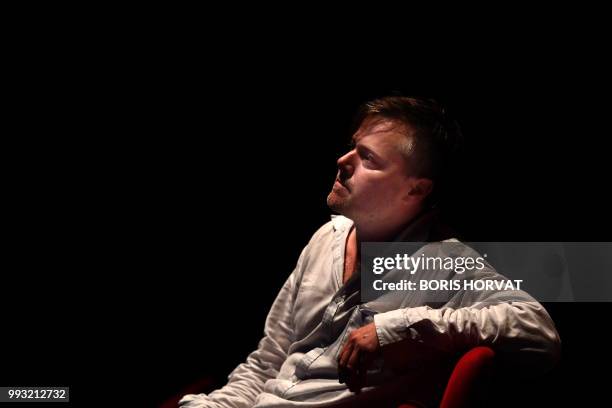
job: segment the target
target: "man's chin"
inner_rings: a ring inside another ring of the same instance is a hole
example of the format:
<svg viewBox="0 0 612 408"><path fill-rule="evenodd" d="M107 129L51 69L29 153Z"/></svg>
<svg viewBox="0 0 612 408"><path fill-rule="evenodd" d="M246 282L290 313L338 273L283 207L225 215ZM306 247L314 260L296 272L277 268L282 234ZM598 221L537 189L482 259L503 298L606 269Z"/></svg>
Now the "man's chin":
<svg viewBox="0 0 612 408"><path fill-rule="evenodd" d="M343 214L345 209L346 209L346 199L339 197L333 192L328 195L327 200L327 204L328 206L331 210L340 214Z"/></svg>

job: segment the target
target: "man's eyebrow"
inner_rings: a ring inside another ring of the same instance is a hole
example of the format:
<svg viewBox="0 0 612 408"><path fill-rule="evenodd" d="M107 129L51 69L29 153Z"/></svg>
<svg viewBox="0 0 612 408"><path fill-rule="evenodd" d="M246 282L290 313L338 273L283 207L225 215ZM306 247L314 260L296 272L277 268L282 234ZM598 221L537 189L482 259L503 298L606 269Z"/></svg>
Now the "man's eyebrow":
<svg viewBox="0 0 612 408"><path fill-rule="evenodd" d="M355 147L356 149L364 151L373 155L377 160L381 161L383 160L381 156L376 153L373 149L367 146L362 143L357 142L355 145Z"/></svg>

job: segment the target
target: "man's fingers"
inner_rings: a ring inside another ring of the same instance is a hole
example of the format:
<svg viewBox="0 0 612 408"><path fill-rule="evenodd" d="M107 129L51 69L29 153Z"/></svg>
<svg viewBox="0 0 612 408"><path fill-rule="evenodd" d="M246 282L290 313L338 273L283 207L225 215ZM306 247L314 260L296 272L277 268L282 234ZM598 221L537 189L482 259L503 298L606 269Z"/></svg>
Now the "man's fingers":
<svg viewBox="0 0 612 408"><path fill-rule="evenodd" d="M345 371L346 377L346 383L350 390L353 391L357 381L357 377L356 377L358 369L359 361L359 357L360 351L358 347L354 346L352 350L351 354L348 359L347 366Z"/></svg>
<svg viewBox="0 0 612 408"><path fill-rule="evenodd" d="M359 393L364 386L368 367L370 366L371 360L366 352L361 351L358 353L358 357L352 370L351 369L349 380L347 384L352 392Z"/></svg>
<svg viewBox="0 0 612 408"><path fill-rule="evenodd" d="M352 368L347 373L346 383L348 387L352 392L359 393L362 388L366 386L367 372L371 366L375 359L374 355L358 348L356 345L347 364ZM358 357L354 363L352 360L356 354Z"/></svg>
<svg viewBox="0 0 612 408"><path fill-rule="evenodd" d="M351 342L347 342L344 347L340 354L340 359L339 357L338 364L340 370L340 368L344 369L345 368L352 351L353 347L353 343Z"/></svg>
<svg viewBox="0 0 612 408"><path fill-rule="evenodd" d="M347 368L352 371L356 371L358 367L360 360L359 362L360 351L359 347L352 347L352 349L349 359L348 357Z"/></svg>
<svg viewBox="0 0 612 408"><path fill-rule="evenodd" d="M338 361L338 374L340 383L346 383L348 379L349 373L346 367L346 365L351 354L353 346L353 342L346 343L341 352Z"/></svg>

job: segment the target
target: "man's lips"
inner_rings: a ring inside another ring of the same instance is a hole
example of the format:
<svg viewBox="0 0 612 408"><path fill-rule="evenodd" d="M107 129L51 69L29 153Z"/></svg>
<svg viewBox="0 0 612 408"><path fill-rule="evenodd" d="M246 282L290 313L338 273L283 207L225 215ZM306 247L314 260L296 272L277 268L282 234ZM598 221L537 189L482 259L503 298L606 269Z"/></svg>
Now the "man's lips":
<svg viewBox="0 0 612 408"><path fill-rule="evenodd" d="M334 185L336 187L345 189L349 191L350 191L349 188L338 179L336 179Z"/></svg>

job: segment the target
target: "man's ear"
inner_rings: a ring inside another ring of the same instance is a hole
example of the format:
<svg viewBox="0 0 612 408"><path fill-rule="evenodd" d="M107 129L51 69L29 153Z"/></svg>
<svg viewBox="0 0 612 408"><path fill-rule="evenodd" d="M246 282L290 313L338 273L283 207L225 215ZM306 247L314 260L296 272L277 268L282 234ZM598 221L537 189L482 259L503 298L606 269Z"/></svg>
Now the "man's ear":
<svg viewBox="0 0 612 408"><path fill-rule="evenodd" d="M418 199L423 200L432 192L433 186L433 181L427 178L423 178L411 177L409 186L408 193L405 198L407 200L411 200Z"/></svg>

